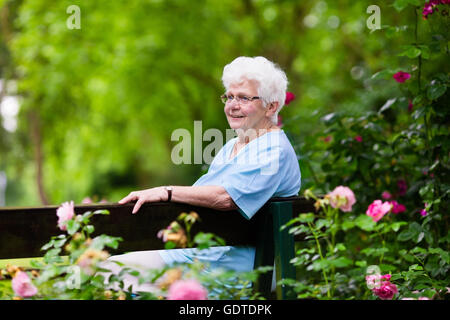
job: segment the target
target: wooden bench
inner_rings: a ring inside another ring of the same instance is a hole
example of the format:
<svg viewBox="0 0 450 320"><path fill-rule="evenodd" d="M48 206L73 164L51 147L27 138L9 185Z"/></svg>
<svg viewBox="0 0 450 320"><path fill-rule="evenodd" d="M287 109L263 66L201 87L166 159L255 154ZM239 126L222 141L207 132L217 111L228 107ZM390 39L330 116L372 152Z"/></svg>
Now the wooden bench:
<svg viewBox="0 0 450 320"><path fill-rule="evenodd" d="M74 208L77 215L91 210L108 209L111 215L95 215L91 221L95 228L94 236L100 234L121 237L125 240L121 242L117 251L110 250L111 255L133 251L164 249L164 243L156 236L158 231L166 227L177 218L180 213L194 211L199 214L201 221L193 225L192 235L199 231L213 233L223 238L227 245L250 245L256 247L255 268L262 266L273 266L275 260L276 280L296 277L295 267L288 262L294 257L294 237L286 230L280 231L281 226L300 213L314 212L313 201L298 197L273 198L258 211L252 219L247 220L237 211L217 211L212 209L176 203L145 203L136 215L131 215L133 203L123 205L113 204L78 205ZM42 207L12 208L0 208L0 259L27 258L43 256L44 252L40 250L43 245L49 241L51 237L62 233L57 227L56 205ZM272 271L261 275L259 279L255 284L257 290L267 298L271 298ZM294 294L284 286L277 286L276 293L276 299L289 299L296 298Z"/></svg>

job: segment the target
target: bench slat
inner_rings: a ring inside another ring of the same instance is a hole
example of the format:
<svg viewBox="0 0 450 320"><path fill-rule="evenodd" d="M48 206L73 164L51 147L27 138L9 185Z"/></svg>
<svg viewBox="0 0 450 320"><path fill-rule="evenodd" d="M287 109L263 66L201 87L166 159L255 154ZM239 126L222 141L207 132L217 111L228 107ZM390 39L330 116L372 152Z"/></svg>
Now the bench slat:
<svg viewBox="0 0 450 320"><path fill-rule="evenodd" d="M156 236L159 230L165 228L183 212L195 211L199 214L201 221L193 225L192 235L200 231L213 233L225 240L227 245L247 245L256 246L258 241L258 229L263 217L259 212L251 219L247 220L237 211L219 211L207 208L177 203L159 203L145 203L136 215L131 214L133 203L123 205L113 204L75 205L75 211L78 215L88 211L104 209L109 210L110 215L95 215L91 221L95 228L93 236L103 234L120 237L124 239L119 245L119 249L112 254L132 251L164 249L164 243ZM15 258L38 257L45 253L39 249L53 237L62 233L57 227L57 220L56 211L59 206L44 206L41 207L0 208L0 259ZM264 212L270 202L291 201L293 206L293 215L296 216L296 212L306 212L314 209L311 201L298 197L273 198L259 211Z"/></svg>

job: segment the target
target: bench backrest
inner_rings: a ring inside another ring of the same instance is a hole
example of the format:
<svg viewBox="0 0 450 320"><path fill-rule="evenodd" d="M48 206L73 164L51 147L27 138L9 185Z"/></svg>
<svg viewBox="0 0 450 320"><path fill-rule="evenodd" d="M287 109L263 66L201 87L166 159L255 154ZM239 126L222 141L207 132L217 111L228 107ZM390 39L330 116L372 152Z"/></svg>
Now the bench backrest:
<svg viewBox="0 0 450 320"><path fill-rule="evenodd" d="M279 227L301 212L310 212L314 210L313 202L300 197L273 198L261 208L250 221L246 219L237 211L222 211L176 203L147 203L143 205L137 214L131 214L134 204L117 205L113 204L77 205L74 210L78 215L88 211L103 209L108 209L111 215L95 215L91 221L95 228L94 236L101 234L121 237L125 240L120 242L118 250L110 252L114 254L132 251L164 249L164 243L156 236L159 230L165 228L183 212L195 211L200 215L200 221L193 225L192 234L200 231L213 233L225 239L227 245L249 245L257 247L255 262L255 267L266 265L272 266L274 258L277 263L277 278L292 277L292 268L286 265L293 256L293 249L294 238L288 234L287 230L281 232ZM40 249L51 237L63 233L57 227L56 205L43 207L9 208L0 208L0 259L39 257L45 253ZM264 279L257 284L260 292L270 292L271 275L267 274ZM287 298L285 292L280 294L280 298Z"/></svg>

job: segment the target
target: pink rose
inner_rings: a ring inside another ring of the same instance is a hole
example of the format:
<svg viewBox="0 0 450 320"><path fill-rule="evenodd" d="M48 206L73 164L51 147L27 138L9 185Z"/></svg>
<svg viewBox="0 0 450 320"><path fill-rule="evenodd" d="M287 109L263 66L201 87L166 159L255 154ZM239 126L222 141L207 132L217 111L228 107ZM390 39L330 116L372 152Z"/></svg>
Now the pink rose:
<svg viewBox="0 0 450 320"><path fill-rule="evenodd" d="M433 12L433 7L430 3L426 3L423 9L422 14L424 19L427 19L428 15L432 14Z"/></svg>
<svg viewBox="0 0 450 320"><path fill-rule="evenodd" d="M63 231L67 230L66 225L65 227L65 222L71 220L74 216L75 215L74 208L74 203L75 202L71 201L69 202L65 202L57 209L58 223L58 227Z"/></svg>
<svg viewBox="0 0 450 320"><path fill-rule="evenodd" d="M397 82L402 83L409 79L411 76L410 74L405 72L399 71L393 75L393 77Z"/></svg>
<svg viewBox="0 0 450 320"><path fill-rule="evenodd" d="M362 142L363 139L362 138L359 134L357 137L356 135L354 139L359 142Z"/></svg>
<svg viewBox="0 0 450 320"><path fill-rule="evenodd" d="M403 212L406 211L406 207L402 204L400 204L396 201L392 201L390 202L392 206L392 211L394 214L398 214Z"/></svg>
<svg viewBox="0 0 450 320"><path fill-rule="evenodd" d="M380 276L380 279L383 279L389 281L391 279L391 275L389 274L384 275Z"/></svg>
<svg viewBox="0 0 450 320"><path fill-rule="evenodd" d="M398 194L401 196L405 195L408 189L406 181L402 179L401 179L397 181Z"/></svg>
<svg viewBox="0 0 450 320"><path fill-rule="evenodd" d="M294 94L290 92L286 92L286 94L285 103L283 104L287 105L292 101L295 99L295 95Z"/></svg>
<svg viewBox="0 0 450 320"><path fill-rule="evenodd" d="M280 115L279 114L277 119L278 119L277 125L278 127L282 127L283 125L282 116Z"/></svg>
<svg viewBox="0 0 450 320"><path fill-rule="evenodd" d="M375 288L373 289L373 293L381 299L384 300L391 300L396 293L398 293L398 289L397 289L396 285L388 281L384 281L379 288Z"/></svg>
<svg viewBox="0 0 450 320"><path fill-rule="evenodd" d="M93 203L92 199L90 197L86 197L82 200L82 204L89 204Z"/></svg>
<svg viewBox="0 0 450 320"><path fill-rule="evenodd" d="M18 271L12 280L12 287L16 295L26 298L27 297L31 297L37 294L37 288L32 284L31 280L25 272L21 271Z"/></svg>
<svg viewBox="0 0 450 320"><path fill-rule="evenodd" d="M378 221L386 214L391 210L392 206L389 202L383 202L380 200L376 200L371 204L370 204L366 212L368 216L372 217L373 221L377 222Z"/></svg>
<svg viewBox="0 0 450 320"><path fill-rule="evenodd" d="M354 205L356 201L355 196L351 189L347 187L343 186L337 186L332 192L328 194L328 196L330 200L330 205L334 208L338 208L344 212L349 212L352 210L352 206Z"/></svg>
<svg viewBox="0 0 450 320"><path fill-rule="evenodd" d="M391 275L389 274L384 275L376 274L374 275L369 275L365 277L367 286L370 289L379 289L385 282L390 280L391 279Z"/></svg>
<svg viewBox="0 0 450 320"><path fill-rule="evenodd" d="M411 100L409 99L408 107L408 111L411 112L412 112L414 106Z"/></svg>
<svg viewBox="0 0 450 320"><path fill-rule="evenodd" d="M193 279L189 279L187 280L179 280L175 282L170 286L168 294L168 300L206 300L208 293L206 289L197 281Z"/></svg>
<svg viewBox="0 0 450 320"><path fill-rule="evenodd" d="M426 210L424 209L423 208L420 212L420 213L422 216L426 216L428 214Z"/></svg>
<svg viewBox="0 0 450 320"><path fill-rule="evenodd" d="M167 242L167 237L168 231L165 229L163 229L158 231L157 236L158 238L163 240L163 242Z"/></svg>
<svg viewBox="0 0 450 320"><path fill-rule="evenodd" d="M431 0L426 3L425 3L424 7L422 11L423 19L427 19L429 14L430 15L436 11L436 12L439 11L437 7L440 4L450 4L450 1L448 0Z"/></svg>
<svg viewBox="0 0 450 320"><path fill-rule="evenodd" d="M382 194L382 198L386 200L392 199L391 198L392 196L388 191L384 191Z"/></svg>

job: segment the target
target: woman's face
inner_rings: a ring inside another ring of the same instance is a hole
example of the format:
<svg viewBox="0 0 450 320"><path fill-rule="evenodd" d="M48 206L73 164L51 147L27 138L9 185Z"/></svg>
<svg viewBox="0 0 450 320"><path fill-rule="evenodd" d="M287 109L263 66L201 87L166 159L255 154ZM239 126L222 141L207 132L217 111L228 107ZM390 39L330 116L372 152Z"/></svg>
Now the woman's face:
<svg viewBox="0 0 450 320"><path fill-rule="evenodd" d="M255 99L246 103L238 102L234 99L227 102L224 109L230 128L235 129L243 129L241 130L255 129L255 130L268 128L271 124L270 118L266 114L268 110L263 107L263 103L261 99ZM236 97L240 97L245 96L251 98L259 95L257 90L258 86L257 81L245 80L243 82L230 85L225 95Z"/></svg>

